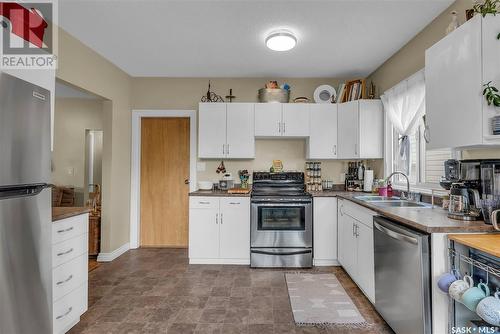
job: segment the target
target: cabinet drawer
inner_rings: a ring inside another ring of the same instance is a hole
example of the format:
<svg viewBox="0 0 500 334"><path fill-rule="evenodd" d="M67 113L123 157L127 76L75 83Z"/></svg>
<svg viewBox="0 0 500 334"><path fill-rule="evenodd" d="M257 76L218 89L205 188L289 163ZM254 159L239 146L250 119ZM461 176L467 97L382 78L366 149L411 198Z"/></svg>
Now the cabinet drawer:
<svg viewBox="0 0 500 334"><path fill-rule="evenodd" d="M219 198L217 197L203 197L193 196L191 197L190 198L190 208L195 209L218 209L219 207Z"/></svg>
<svg viewBox="0 0 500 334"><path fill-rule="evenodd" d="M88 254L84 253L78 257L61 265L53 270L53 301L56 301L67 294L74 290L88 280Z"/></svg>
<svg viewBox="0 0 500 334"><path fill-rule="evenodd" d="M343 214L345 214L364 224L369 228L373 228L373 216L377 215L376 213L366 208L354 203L349 201L343 200L340 208L339 206L339 210L342 210Z"/></svg>
<svg viewBox="0 0 500 334"><path fill-rule="evenodd" d="M84 234L68 240L53 245L52 250L52 264L54 268L79 256L83 254L88 252L88 234Z"/></svg>
<svg viewBox="0 0 500 334"><path fill-rule="evenodd" d="M59 334L60 333L64 333L68 331L70 326L87 310L87 295L88 291L87 286L87 281L85 283L53 304L53 333Z"/></svg>
<svg viewBox="0 0 500 334"><path fill-rule="evenodd" d="M61 242L75 237L79 235L87 233L88 229L88 214L84 214L72 217L55 222L52 227L52 244L56 244Z"/></svg>

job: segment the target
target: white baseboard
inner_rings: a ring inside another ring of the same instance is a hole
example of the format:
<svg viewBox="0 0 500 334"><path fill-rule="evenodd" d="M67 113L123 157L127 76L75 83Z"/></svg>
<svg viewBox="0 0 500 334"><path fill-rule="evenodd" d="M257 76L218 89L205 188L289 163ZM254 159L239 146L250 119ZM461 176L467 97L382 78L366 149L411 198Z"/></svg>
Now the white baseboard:
<svg viewBox="0 0 500 334"><path fill-rule="evenodd" d="M97 259L98 262L110 262L117 258L123 254L130 249L130 245L131 244L127 243L109 253L99 253Z"/></svg>
<svg viewBox="0 0 500 334"><path fill-rule="evenodd" d="M189 260L189 264L214 264L235 265L249 265L250 263L250 259L222 259L218 258L212 259L208 259L190 258Z"/></svg>
<svg viewBox="0 0 500 334"><path fill-rule="evenodd" d="M314 266L340 266L340 263L337 261L339 260L323 259L313 259L313 262Z"/></svg>

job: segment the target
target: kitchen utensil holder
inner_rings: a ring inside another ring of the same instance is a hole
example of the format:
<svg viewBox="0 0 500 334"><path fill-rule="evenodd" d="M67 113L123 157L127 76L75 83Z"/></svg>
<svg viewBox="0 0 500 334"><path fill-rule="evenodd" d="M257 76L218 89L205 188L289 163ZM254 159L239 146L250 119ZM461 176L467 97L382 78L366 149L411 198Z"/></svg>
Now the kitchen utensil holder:
<svg viewBox="0 0 500 334"><path fill-rule="evenodd" d="M452 269L456 269L455 266L455 258L459 257L458 258L458 260L469 264L484 271L489 275L493 275L499 278L500 278L500 270L497 269L485 264L480 261L473 259L458 252L451 248L448 248L450 256L450 264L451 262Z"/></svg>

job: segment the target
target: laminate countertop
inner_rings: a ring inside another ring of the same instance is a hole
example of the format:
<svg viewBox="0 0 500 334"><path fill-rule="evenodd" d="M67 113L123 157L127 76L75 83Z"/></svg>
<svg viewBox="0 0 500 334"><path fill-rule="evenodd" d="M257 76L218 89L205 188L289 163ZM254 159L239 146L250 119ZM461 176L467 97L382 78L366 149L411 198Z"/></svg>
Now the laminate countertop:
<svg viewBox="0 0 500 334"><path fill-rule="evenodd" d="M231 193L226 192L228 191L222 191L202 190L198 190L193 192L189 193L189 196L193 196L214 197L250 197L251 193L241 194L235 193L237 194Z"/></svg>
<svg viewBox="0 0 500 334"><path fill-rule="evenodd" d="M355 197L367 194L359 192L336 191L325 191L321 192L311 192L312 197L336 197L346 199L376 212L385 217L410 227L426 233L453 233L476 232L493 232L495 231L492 225L485 224L483 221L464 221L454 220L447 217L447 211L437 206L435 208L407 207L379 207L374 205L369 202L356 199Z"/></svg>
<svg viewBox="0 0 500 334"><path fill-rule="evenodd" d="M83 214L88 213L92 210L91 209L86 207L52 207L52 221L55 222L64 219Z"/></svg>
<svg viewBox="0 0 500 334"><path fill-rule="evenodd" d="M449 239L461 244L484 252L500 258L500 232L495 234L452 234L448 236Z"/></svg>

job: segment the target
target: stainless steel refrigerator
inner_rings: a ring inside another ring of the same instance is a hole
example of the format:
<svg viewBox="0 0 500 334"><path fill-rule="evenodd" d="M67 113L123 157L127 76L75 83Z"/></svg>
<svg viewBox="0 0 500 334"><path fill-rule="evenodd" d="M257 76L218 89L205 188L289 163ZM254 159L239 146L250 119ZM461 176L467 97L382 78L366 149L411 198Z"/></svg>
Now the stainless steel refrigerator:
<svg viewBox="0 0 500 334"><path fill-rule="evenodd" d="M50 96L49 91L4 73L0 73L0 334L27 333L52 333L52 268L51 245L51 191L49 187L51 157L50 146Z"/></svg>

